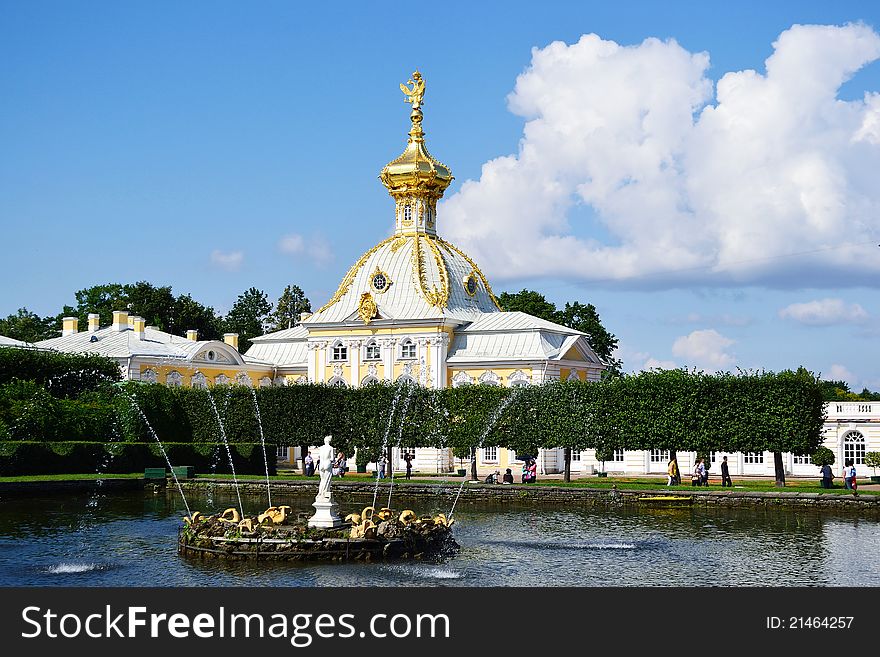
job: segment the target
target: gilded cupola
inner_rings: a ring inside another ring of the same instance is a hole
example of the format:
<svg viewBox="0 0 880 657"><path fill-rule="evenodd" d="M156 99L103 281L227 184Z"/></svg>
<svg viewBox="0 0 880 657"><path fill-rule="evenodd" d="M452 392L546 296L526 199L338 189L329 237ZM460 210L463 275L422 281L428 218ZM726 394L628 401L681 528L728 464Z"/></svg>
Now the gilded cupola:
<svg viewBox="0 0 880 657"><path fill-rule="evenodd" d="M426 148L422 123L423 115L421 110L425 91L425 81L417 70L407 84L400 85L405 101L412 104L411 125L406 148L399 157L385 165L378 177L395 200L396 210L396 234L417 233L436 234L436 204L452 181L453 177L450 168L432 157Z"/></svg>

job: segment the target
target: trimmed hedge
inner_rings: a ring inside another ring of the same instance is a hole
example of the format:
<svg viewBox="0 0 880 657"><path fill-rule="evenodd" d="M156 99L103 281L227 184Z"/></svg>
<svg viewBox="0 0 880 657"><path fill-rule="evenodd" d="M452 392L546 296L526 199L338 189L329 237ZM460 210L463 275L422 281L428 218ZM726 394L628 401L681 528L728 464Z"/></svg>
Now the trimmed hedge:
<svg viewBox="0 0 880 657"><path fill-rule="evenodd" d="M72 354L30 349L0 347L0 385L16 380L23 381L32 381L43 387L53 396L61 398L75 397L86 391L95 389L106 383L118 382L121 378L121 371L117 361L92 354Z"/></svg>
<svg viewBox="0 0 880 657"><path fill-rule="evenodd" d="M0 443L0 476L45 474L88 473L99 471L106 474L140 472L149 467L168 467L157 443L84 442L80 441L50 442L6 441ZM173 466L193 465L197 473L231 473L228 457L223 443L162 443ZM236 474L265 474L265 464L261 445L252 443L230 445ZM275 444L266 444L270 476L276 474Z"/></svg>

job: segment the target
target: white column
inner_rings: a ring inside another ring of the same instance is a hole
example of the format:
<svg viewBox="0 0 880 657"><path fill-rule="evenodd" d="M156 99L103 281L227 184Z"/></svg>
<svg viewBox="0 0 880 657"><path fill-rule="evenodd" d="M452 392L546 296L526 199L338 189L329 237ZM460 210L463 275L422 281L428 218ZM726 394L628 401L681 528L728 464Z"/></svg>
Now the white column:
<svg viewBox="0 0 880 657"><path fill-rule="evenodd" d="M310 382L317 382L317 372L315 351L316 352L318 348L317 342L308 342L307 347L308 351L307 366L307 377Z"/></svg>
<svg viewBox="0 0 880 657"><path fill-rule="evenodd" d="M432 338L430 344L430 363L432 375L432 384L434 388L442 388L446 387L447 377L447 360L449 340L448 335L442 334Z"/></svg>
<svg viewBox="0 0 880 657"><path fill-rule="evenodd" d="M349 360L351 376L350 383L351 387L356 387L360 385L360 370L361 352L362 340L349 340L347 344L349 351Z"/></svg>

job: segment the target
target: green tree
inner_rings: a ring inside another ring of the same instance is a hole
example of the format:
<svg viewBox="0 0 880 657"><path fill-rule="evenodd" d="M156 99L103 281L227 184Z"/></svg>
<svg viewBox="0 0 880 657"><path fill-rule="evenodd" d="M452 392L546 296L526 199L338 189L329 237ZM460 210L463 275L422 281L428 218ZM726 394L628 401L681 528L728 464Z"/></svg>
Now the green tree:
<svg viewBox="0 0 880 657"><path fill-rule="evenodd" d="M275 310L271 317L272 326L271 330L276 331L291 328L299 323L300 314L306 312L312 312L311 303L299 286L293 285L294 286L287 285L284 290L276 305Z"/></svg>
<svg viewBox="0 0 880 657"><path fill-rule="evenodd" d="M145 281L139 281L132 284L123 285L123 291L126 301L126 308L134 314L144 317L147 325L155 326L164 331L170 331L174 324L174 314L175 300L171 286L157 287Z"/></svg>
<svg viewBox="0 0 880 657"><path fill-rule="evenodd" d="M510 293L504 292L498 298L499 303L503 311L517 311L525 313L553 322L558 322L558 312L556 306L551 302L547 301L543 295L536 291L524 289L517 293Z"/></svg>
<svg viewBox="0 0 880 657"><path fill-rule="evenodd" d="M556 322L588 334L588 341L595 352L608 366L602 376L619 376L622 372L622 361L613 355L618 345L618 339L604 327L594 304L582 304L576 301L571 303L566 303L564 308L557 313Z"/></svg>
<svg viewBox="0 0 880 657"><path fill-rule="evenodd" d="M224 322L224 330L232 332L237 332L239 336L240 351L244 353L251 345L251 339L264 334L269 326L272 305L269 301L266 293L252 286L239 296L237 300L227 315Z"/></svg>
<svg viewBox="0 0 880 657"><path fill-rule="evenodd" d="M20 308L16 313L10 315L4 319L0 319L0 335L31 343L59 336L59 324L54 316L43 318L25 308Z"/></svg>
<svg viewBox="0 0 880 657"><path fill-rule="evenodd" d="M595 352L609 366L603 373L603 378L613 377L622 375L622 361L613 357L619 339L605 328L596 309L593 304L583 304L577 301L566 303L564 308L560 310L537 291L524 289L517 293L502 293L498 298L499 303L504 311L520 311L588 334L588 342Z"/></svg>
<svg viewBox="0 0 880 657"><path fill-rule="evenodd" d="M192 329L198 330L200 338L205 340L220 339L222 332L222 320L217 315L212 307L203 305L195 300L188 294L182 294L175 299L172 324L169 331L177 335L184 335L187 330Z"/></svg>

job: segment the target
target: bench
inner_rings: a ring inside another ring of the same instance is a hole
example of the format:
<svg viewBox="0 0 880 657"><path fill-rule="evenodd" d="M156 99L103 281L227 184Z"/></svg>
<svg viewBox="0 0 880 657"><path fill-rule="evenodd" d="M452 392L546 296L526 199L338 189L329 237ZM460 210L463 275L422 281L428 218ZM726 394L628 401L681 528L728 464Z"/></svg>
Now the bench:
<svg viewBox="0 0 880 657"><path fill-rule="evenodd" d="M149 480L156 480L158 479L165 480L166 476L166 472L165 468L146 468L144 471L144 479Z"/></svg>
<svg viewBox="0 0 880 657"><path fill-rule="evenodd" d="M172 470L175 476L179 479L189 479L194 478L195 474L194 470L194 466L174 466Z"/></svg>

